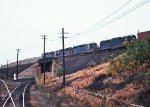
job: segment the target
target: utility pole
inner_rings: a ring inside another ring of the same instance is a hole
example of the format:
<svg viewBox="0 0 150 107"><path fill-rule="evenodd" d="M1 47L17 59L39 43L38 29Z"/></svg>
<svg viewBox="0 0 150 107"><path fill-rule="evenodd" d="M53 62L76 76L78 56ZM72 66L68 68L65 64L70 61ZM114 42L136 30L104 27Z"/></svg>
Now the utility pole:
<svg viewBox="0 0 150 107"><path fill-rule="evenodd" d="M44 50L43 49L44 53L44 56L43 61L44 65L43 70L44 68L44 85L45 83L45 47L46 35L40 35L44 38L42 38L44 41L44 48L43 46Z"/></svg>
<svg viewBox="0 0 150 107"><path fill-rule="evenodd" d="M0 78L2 78L2 63L1 66Z"/></svg>
<svg viewBox="0 0 150 107"><path fill-rule="evenodd" d="M8 66L8 59L7 62L7 81L8 79L8 73L9 75L8 71L9 73Z"/></svg>
<svg viewBox="0 0 150 107"><path fill-rule="evenodd" d="M139 31L138 29L137 38L138 40L139 38Z"/></svg>
<svg viewBox="0 0 150 107"><path fill-rule="evenodd" d="M18 82L18 70L19 72L18 65L18 58L20 50L21 49L16 49L17 53L17 68L16 77Z"/></svg>
<svg viewBox="0 0 150 107"><path fill-rule="evenodd" d="M63 36L65 35L64 34L70 34L66 32L67 33L64 33L64 28L62 28L62 35L61 39L62 37L62 42L63 54L63 86L65 86L65 53L64 49L65 47L64 42L64 38L68 38Z"/></svg>

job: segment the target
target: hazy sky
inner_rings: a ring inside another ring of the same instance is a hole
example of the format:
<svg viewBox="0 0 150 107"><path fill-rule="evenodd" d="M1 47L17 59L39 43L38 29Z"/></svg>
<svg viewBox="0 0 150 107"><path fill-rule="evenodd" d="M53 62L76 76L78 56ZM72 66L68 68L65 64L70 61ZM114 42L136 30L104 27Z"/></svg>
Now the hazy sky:
<svg viewBox="0 0 150 107"><path fill-rule="evenodd" d="M40 56L43 51L43 41L41 35L47 35L46 47L46 51L54 51L62 48L62 44L61 39L57 39L62 35L58 34L61 33L61 28L64 27L65 31L70 33L64 36L74 36L74 38L65 39L65 47L68 47L78 45L85 43L95 42L99 44L100 41L103 40L115 37L127 35L131 34L135 34L139 31L145 31L150 30L150 0L4 0L0 0L0 47L1 51L0 56L0 64L5 64L8 59L10 63L11 62L16 60L16 50L14 50L18 48L22 50L19 54L19 59L24 59L26 58ZM127 5L119 11L101 23L97 23L127 3L128 1L128 5ZM123 17L124 14L140 5L137 5L145 2L146 1L148 2ZM117 21L111 22L119 17L121 17ZM49 41L55 39L55 41Z"/></svg>

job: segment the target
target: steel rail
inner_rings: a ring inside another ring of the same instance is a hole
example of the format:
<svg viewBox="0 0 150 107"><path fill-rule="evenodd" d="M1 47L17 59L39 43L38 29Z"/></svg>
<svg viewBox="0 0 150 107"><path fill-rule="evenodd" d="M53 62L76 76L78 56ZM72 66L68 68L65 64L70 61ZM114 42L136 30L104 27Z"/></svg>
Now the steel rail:
<svg viewBox="0 0 150 107"><path fill-rule="evenodd" d="M22 95L23 97L23 107L25 107L25 92L28 86L29 86L29 82L25 87Z"/></svg>
<svg viewBox="0 0 150 107"><path fill-rule="evenodd" d="M9 95L9 97L10 97L14 107L16 107L16 106L12 97L9 89L7 85L4 80L0 79L0 80L5 86Z"/></svg>
<svg viewBox="0 0 150 107"><path fill-rule="evenodd" d="M5 107L5 106L7 102L10 97L9 95L3 105L3 107ZM13 95L11 94L19 87L17 87L9 94Z"/></svg>

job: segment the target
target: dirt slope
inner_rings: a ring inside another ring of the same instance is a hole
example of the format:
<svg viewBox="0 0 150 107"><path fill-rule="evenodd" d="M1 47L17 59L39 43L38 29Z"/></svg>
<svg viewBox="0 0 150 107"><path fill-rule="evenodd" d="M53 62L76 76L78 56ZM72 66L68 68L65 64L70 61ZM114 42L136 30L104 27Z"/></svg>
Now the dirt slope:
<svg viewBox="0 0 150 107"><path fill-rule="evenodd" d="M89 104L90 107L96 107L101 105L113 107L132 106L129 104L142 105L146 107L149 107L150 103L150 96L149 98L150 92L150 70L148 67L146 70L140 69L143 67L141 67L136 71L128 71L125 73L120 73L112 76L108 75L107 74L108 64L110 63L105 63L92 68L88 68L69 75L66 75L66 87L62 87L62 77L57 77L53 78L47 76L46 84L44 86L43 83L43 78L41 78L41 81L38 81L39 86L45 87L47 89L57 93L56 96L61 94L62 95L68 95L82 102ZM110 104L105 100L94 95L89 94L78 91L75 90L85 90L90 92L97 93L107 98L112 100L108 102L112 104ZM127 103L125 105L124 101L125 102Z"/></svg>
<svg viewBox="0 0 150 107"><path fill-rule="evenodd" d="M28 58L23 60L19 60L19 67L18 65L19 73L20 73L28 68L38 61L39 57L35 57L33 58ZM17 70L16 71L17 67L15 66L17 66L16 62L11 62L13 63L9 63L8 66L8 77L9 79L13 79L13 75L15 74ZM0 76L0 77L4 79L5 78L6 80L7 72L7 66L5 65L3 65L1 69Z"/></svg>
<svg viewBox="0 0 150 107"><path fill-rule="evenodd" d="M34 78L32 77L37 78L38 76L39 74L40 76L39 72L40 74L40 70L38 68L38 63L36 63L34 64L19 74L19 78Z"/></svg>

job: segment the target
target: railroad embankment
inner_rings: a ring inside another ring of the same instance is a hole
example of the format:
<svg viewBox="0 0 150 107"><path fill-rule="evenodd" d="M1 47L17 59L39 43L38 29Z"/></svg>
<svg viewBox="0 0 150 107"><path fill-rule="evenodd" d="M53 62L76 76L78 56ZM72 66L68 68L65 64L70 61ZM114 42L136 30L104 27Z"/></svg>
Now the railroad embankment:
<svg viewBox="0 0 150 107"><path fill-rule="evenodd" d="M52 77L47 75L46 78L46 84L43 84L43 77L41 77L41 80L37 81L37 83L39 87L43 87L43 93L46 94L50 101L55 104L55 103L60 104L62 101L57 99L62 97L66 95L77 100L78 102L82 102L83 106L81 107L86 107L85 105L92 107L106 106L107 107L126 107L130 106L133 107L138 106L142 106L149 107L150 103L150 68L147 64L146 67L144 64L138 67L137 70L133 71L128 71L114 74L110 74L108 71L109 67L109 61L108 63L104 63L96 66L95 67L91 67L81 70L80 70L75 73L70 74L66 75L66 85L65 87L62 85L63 79L62 77ZM69 103L67 106L67 103L65 107L70 107Z"/></svg>
<svg viewBox="0 0 150 107"><path fill-rule="evenodd" d="M38 63L34 63L36 64L32 64L31 66L20 73L19 73L18 77L20 78L18 79L25 78L40 78L38 77L42 74L41 73Z"/></svg>
<svg viewBox="0 0 150 107"><path fill-rule="evenodd" d="M125 51L126 50L115 49L117 50L105 51L99 52L87 54L75 55L76 56L66 57L65 60L65 68L66 74L70 74L80 70L84 69L93 65L96 65L101 63L106 62L111 59L117 56ZM51 70L54 74L57 70L57 66L62 66L62 58L59 59L55 60L57 61L53 61L52 66L52 70Z"/></svg>
<svg viewBox="0 0 150 107"><path fill-rule="evenodd" d="M22 60L21 60L17 63L19 63L18 69L19 69L18 73L20 73L29 68L38 61L39 57L35 57L33 58L29 58ZM9 79L13 79L14 74L16 74L17 69L16 64L17 66L16 62L11 62L13 63L8 64L8 77ZM0 78L5 79L7 78L7 66L5 65L3 65L0 71Z"/></svg>

